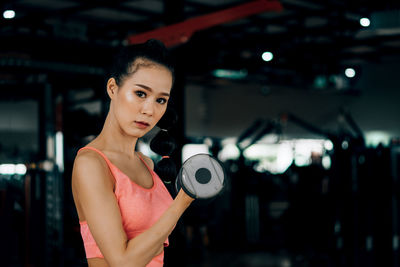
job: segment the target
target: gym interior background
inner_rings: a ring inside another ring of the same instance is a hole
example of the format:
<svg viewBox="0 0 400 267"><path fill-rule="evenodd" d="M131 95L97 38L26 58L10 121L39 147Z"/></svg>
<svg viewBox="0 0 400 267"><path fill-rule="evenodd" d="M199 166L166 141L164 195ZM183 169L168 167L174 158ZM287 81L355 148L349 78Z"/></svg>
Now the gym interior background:
<svg viewBox="0 0 400 267"><path fill-rule="evenodd" d="M108 105L105 93L106 70L112 53L118 48L144 38L143 32L165 41L177 60L177 79L173 92L172 106L179 112L179 124L172 130L180 146L174 157L180 165L189 155L205 152L217 157L224 165L228 177L224 192L211 201L197 201L180 220L171 238L171 246L166 249L165 266L267 266L286 267L309 266L383 266L400 267L399 242L400 220L399 206L400 114L400 90L398 80L400 73L400 2L396 0L369 1L365 0L288 0L274 1L210 0L121 0L117 1L35 0L3 0L1 4L0 37L0 266L85 266L85 258L70 187L71 168L76 151L99 133ZM160 159L147 146L154 132L140 140L139 149L156 160Z"/></svg>

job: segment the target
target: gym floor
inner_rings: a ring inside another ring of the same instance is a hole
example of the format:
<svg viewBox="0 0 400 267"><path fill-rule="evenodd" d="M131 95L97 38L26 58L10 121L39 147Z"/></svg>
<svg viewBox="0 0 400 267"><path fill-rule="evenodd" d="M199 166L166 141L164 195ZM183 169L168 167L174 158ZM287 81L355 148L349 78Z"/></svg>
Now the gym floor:
<svg viewBox="0 0 400 267"><path fill-rule="evenodd" d="M313 257L307 257L303 255L291 255L284 251L273 253L264 251L242 252L209 252L205 254L203 258L193 258L180 266L195 267L215 267L219 266L242 267L305 267L313 266L317 267L327 267L336 266L326 257L318 257L314 254Z"/></svg>
<svg viewBox="0 0 400 267"><path fill-rule="evenodd" d="M190 263L186 266L193 267L199 267L222 266L224 265L229 266L235 266L264 267L286 267L293 266L289 257L285 255L276 255L269 253L265 252L241 253L232 253L211 253L206 256L201 262L196 262Z"/></svg>

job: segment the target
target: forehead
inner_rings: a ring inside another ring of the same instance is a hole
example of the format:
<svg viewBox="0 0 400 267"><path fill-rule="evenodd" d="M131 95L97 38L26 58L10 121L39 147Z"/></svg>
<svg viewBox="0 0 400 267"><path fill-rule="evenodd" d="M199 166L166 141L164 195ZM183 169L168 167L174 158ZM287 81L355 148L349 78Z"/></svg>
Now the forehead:
<svg viewBox="0 0 400 267"><path fill-rule="evenodd" d="M170 91L173 83L173 79L171 71L167 68L159 64L154 63L150 65L140 65L134 72L127 76L123 83L130 86L134 84L139 84L154 89L159 89L165 91L165 90Z"/></svg>
<svg viewBox="0 0 400 267"><path fill-rule="evenodd" d="M172 74L169 69L161 65L157 64L155 65L144 65L138 66L135 71L131 73L130 78L137 79L150 79L154 80L163 79L171 80L172 82Z"/></svg>
<svg viewBox="0 0 400 267"><path fill-rule="evenodd" d="M165 66L155 62L149 60L143 59L136 59L130 66L127 72L127 76L124 80L136 77L136 78L144 75L147 73L152 72L150 73L156 74L157 72L161 74L166 75L171 78L172 81L173 79L173 75L171 71Z"/></svg>
<svg viewBox="0 0 400 267"><path fill-rule="evenodd" d="M163 65L148 59L144 58L137 58L136 60L132 62L129 68L128 73L134 74L137 71L142 68L154 68L163 69L171 73L172 76L172 73L167 67Z"/></svg>

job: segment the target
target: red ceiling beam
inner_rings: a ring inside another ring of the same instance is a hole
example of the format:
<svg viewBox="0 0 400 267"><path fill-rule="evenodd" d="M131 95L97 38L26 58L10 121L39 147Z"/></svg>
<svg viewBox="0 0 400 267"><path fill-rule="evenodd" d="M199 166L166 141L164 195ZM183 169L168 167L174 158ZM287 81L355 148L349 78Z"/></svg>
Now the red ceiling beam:
<svg viewBox="0 0 400 267"><path fill-rule="evenodd" d="M152 38L160 40L168 47L175 46L187 42L194 32L243 18L268 11L281 11L283 8L279 1L273 0L256 0L220 11L192 18L182 22L170 25L146 32L132 35L127 37L128 44L142 43Z"/></svg>

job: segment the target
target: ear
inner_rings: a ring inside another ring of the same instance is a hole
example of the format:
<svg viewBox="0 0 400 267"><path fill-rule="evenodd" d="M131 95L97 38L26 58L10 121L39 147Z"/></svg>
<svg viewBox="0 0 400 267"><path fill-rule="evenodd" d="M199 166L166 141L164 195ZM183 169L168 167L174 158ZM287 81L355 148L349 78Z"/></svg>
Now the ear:
<svg viewBox="0 0 400 267"><path fill-rule="evenodd" d="M118 86L115 79L114 78L110 78L107 82L107 94L109 95L110 99L113 99L117 92L118 88Z"/></svg>

